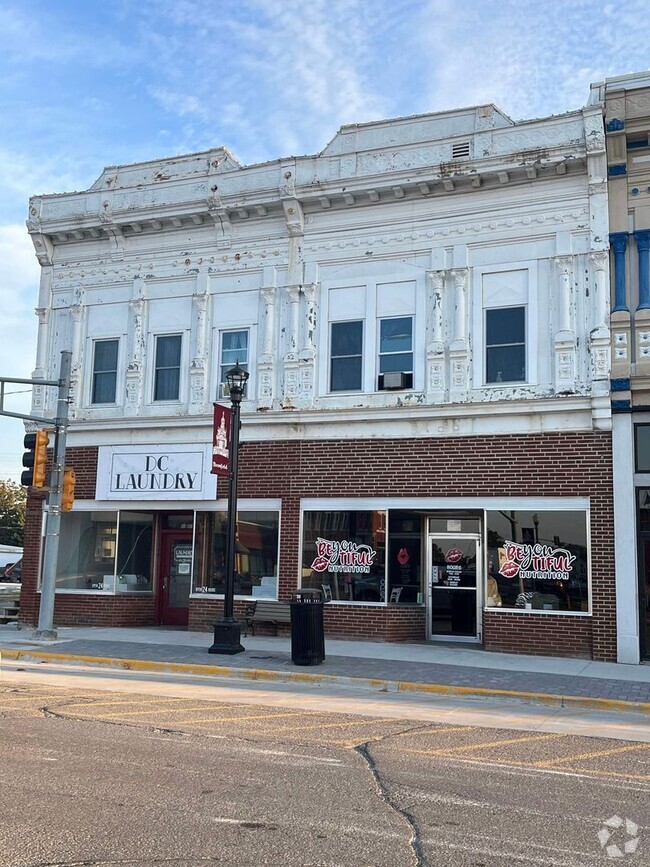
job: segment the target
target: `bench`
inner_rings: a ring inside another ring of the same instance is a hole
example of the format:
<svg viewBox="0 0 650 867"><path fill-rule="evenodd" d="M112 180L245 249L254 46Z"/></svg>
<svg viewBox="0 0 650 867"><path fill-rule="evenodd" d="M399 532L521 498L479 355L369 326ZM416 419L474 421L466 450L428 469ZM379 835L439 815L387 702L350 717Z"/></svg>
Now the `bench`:
<svg viewBox="0 0 650 867"><path fill-rule="evenodd" d="M246 628L245 635L248 635L248 628L250 627L254 637L255 623L270 623L274 625L277 633L278 624L289 624L291 620L290 606L286 602L267 600L258 600L248 607L245 612L245 618Z"/></svg>

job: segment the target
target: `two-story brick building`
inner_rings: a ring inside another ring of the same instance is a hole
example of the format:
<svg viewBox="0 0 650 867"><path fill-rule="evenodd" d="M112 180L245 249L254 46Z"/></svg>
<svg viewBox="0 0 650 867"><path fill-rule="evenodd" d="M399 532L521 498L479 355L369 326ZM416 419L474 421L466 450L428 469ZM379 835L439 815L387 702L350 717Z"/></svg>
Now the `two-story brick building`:
<svg viewBox="0 0 650 867"><path fill-rule="evenodd" d="M325 627L329 635L475 642L491 649L615 659L617 645L612 496L608 235L605 143L601 106L516 124L490 104L467 109L343 127L320 154L242 167L226 149L107 169L85 192L32 198L28 225L42 269L36 377L56 375L60 350L72 349L74 386L67 463L78 471L75 509L63 517L55 615L57 624L178 624L208 630L222 607L226 490L209 472L213 400L223 399L224 373L236 360L250 371L242 418L235 611L257 598L287 598L298 585L322 587L328 598ZM36 619L41 502L32 491L29 502L22 616ZM35 390L34 410L53 413L47 394Z"/></svg>

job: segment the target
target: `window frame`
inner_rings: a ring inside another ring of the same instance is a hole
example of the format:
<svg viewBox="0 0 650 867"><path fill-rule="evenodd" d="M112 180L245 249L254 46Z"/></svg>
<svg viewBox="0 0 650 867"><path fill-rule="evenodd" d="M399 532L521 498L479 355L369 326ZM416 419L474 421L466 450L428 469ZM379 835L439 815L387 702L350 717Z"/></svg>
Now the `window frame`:
<svg viewBox="0 0 650 867"><path fill-rule="evenodd" d="M502 388L510 389L523 386L532 387L539 383L540 373L546 377L550 376L550 358L539 359L539 333L546 323L539 323L538 270L541 263L538 259L531 260L509 261L493 264L473 267L471 277L471 296L473 304L471 319L471 333L474 337L475 349L480 345L480 351L473 352L473 388L491 390ZM486 348L485 311L512 307L525 307L525 357L526 377L525 381L503 382L487 382L487 357ZM526 298L507 298L501 303L484 303L484 275L514 272L527 271L527 289Z"/></svg>
<svg viewBox="0 0 650 867"><path fill-rule="evenodd" d="M348 320L337 320L329 322L328 382L328 394L355 394L364 391L364 359L365 355L364 351L366 340L365 319L352 319ZM354 324L361 324L361 343L360 352L353 355L340 355L334 356L332 352L333 346L333 331L335 326ZM332 384L333 363L334 358L341 359L353 359L360 358L360 380L358 388L348 389L333 389Z"/></svg>
<svg viewBox="0 0 650 867"><path fill-rule="evenodd" d="M245 326L239 327L236 326L220 329L218 335L217 387L217 400L225 397L222 386L226 383L223 374L223 369L227 366L223 362L223 351L224 353L223 339L226 334L239 333L244 333L247 335L246 340L246 359L245 363L240 359L235 359L240 366L249 373L249 379L246 384L244 392L244 399L246 399L250 384L251 372L251 326ZM235 362L227 365L228 370L234 366Z"/></svg>
<svg viewBox="0 0 650 867"><path fill-rule="evenodd" d="M104 337L94 337L92 340L92 368L90 376L90 405L94 407L113 406L117 404L118 374L120 367L120 338ZM97 348L100 343L116 343L116 353L115 366L114 370L99 371L100 374L104 374L112 373L114 377L113 384L113 399L109 401L99 401L95 400L96 378L98 372L96 368L97 356Z"/></svg>
<svg viewBox="0 0 650 867"><path fill-rule="evenodd" d="M152 374L152 403L159 405L163 404L180 403L182 398L182 384L181 373L183 366L183 340L184 332L173 331L168 333L159 333L154 335ZM160 339L167 339L173 337L178 338L180 342L179 347L178 380L177 396L174 398L165 397L161 398L156 397L159 370L173 370L177 367L157 367L157 360L158 348Z"/></svg>
<svg viewBox="0 0 650 867"><path fill-rule="evenodd" d="M412 389L414 380L415 370L415 353L414 349L415 339L415 314L406 314L404 315L395 315L376 317L377 328L376 351L376 379L377 391L384 391L383 381L382 377L388 372L400 372L406 375L407 381L403 388L398 390L405 390ZM410 340L411 346L410 350L395 352L381 352L381 326L385 322L398 320L409 320L411 324L410 335ZM381 363L382 357L388 357L405 354L410 354L411 358L411 363L410 370L396 371L381 371Z"/></svg>
<svg viewBox="0 0 650 867"><path fill-rule="evenodd" d="M489 386L502 385L514 385L527 382L528 367L527 336L527 316L526 305L520 304L515 306L504 307L500 306L483 308L483 344L485 356L484 361L484 373L485 385ZM515 342L494 344L488 345L487 339L488 325L488 314L500 311L519 311L523 311L523 327L524 331L523 340ZM520 379L490 380L488 378L489 363L488 360L490 349L505 349L518 347L523 345L524 351L524 377Z"/></svg>

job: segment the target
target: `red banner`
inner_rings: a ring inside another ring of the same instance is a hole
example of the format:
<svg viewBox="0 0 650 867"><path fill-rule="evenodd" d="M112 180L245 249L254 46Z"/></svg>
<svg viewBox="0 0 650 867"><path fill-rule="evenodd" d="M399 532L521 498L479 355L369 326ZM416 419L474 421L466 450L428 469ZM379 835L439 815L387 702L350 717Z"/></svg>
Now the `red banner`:
<svg viewBox="0 0 650 867"><path fill-rule="evenodd" d="M231 409L214 403L213 440L211 473L220 476L229 476L229 457L231 422Z"/></svg>

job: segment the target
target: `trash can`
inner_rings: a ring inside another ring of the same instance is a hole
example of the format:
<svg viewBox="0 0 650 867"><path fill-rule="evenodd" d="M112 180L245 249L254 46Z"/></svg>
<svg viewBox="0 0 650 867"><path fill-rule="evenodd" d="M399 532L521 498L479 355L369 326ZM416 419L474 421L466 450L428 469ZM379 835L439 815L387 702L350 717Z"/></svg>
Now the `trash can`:
<svg viewBox="0 0 650 867"><path fill-rule="evenodd" d="M321 664L325 659L323 602L321 590L316 589L300 589L293 592L290 603L291 617L291 650L292 662L296 665L314 665Z"/></svg>

